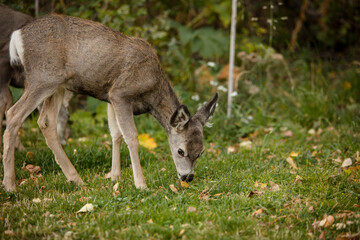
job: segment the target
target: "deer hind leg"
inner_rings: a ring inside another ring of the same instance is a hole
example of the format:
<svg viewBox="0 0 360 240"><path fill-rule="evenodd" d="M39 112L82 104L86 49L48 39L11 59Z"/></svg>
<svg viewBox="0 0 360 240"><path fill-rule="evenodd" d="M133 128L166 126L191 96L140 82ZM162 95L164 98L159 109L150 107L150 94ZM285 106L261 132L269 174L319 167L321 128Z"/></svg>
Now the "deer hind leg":
<svg viewBox="0 0 360 240"><path fill-rule="evenodd" d="M11 107L13 102L12 95L9 88L8 89L8 85L4 85L6 86L0 86L0 148L2 148L2 126L6 111Z"/></svg>
<svg viewBox="0 0 360 240"><path fill-rule="evenodd" d="M45 138L47 144L54 154L56 162L57 162L68 180L76 183L77 184L82 185L83 183L76 170L66 155L62 147L58 137L57 130L57 119L63 99L65 90L62 88L58 88L55 93L51 96L45 99L40 114L38 121L38 124Z"/></svg>
<svg viewBox="0 0 360 240"><path fill-rule="evenodd" d="M122 135L119 127L118 126L114 110L112 105L108 103L107 108L108 120L110 132L112 139L112 167L110 175L112 181L119 180L121 179L121 169L120 154L122 139Z"/></svg>
<svg viewBox="0 0 360 240"><path fill-rule="evenodd" d="M146 188L146 185L144 175L143 175L138 154L138 135L133 116L133 111L131 105L125 100L121 98L115 98L110 100L111 104L112 104L116 119L120 130L123 135L124 139L128 146L130 153L131 160L133 172L134 180L136 188Z"/></svg>
<svg viewBox="0 0 360 240"><path fill-rule="evenodd" d="M3 157L4 171L4 178L2 183L6 191L16 191L15 180L14 157L14 151L16 139L18 135L18 131L22 124L26 118L40 103L47 95L51 94L51 90L47 89L43 89L38 91L25 90L24 93L14 106L11 107L7 112L7 124L6 129L4 135L4 153Z"/></svg>
<svg viewBox="0 0 360 240"><path fill-rule="evenodd" d="M57 132L62 146L64 146L66 145L66 141L67 135L66 137L67 123L69 118L69 114L68 110L69 102L71 99L73 95L73 93L69 91L65 91L63 100L58 117L57 126Z"/></svg>

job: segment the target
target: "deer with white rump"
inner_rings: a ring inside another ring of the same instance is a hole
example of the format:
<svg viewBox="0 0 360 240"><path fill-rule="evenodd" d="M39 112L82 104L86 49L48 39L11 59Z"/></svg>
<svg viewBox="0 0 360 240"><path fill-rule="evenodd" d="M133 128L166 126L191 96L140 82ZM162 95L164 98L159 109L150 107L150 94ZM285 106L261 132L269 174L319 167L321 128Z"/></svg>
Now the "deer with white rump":
<svg viewBox="0 0 360 240"><path fill-rule="evenodd" d="M3 184L6 190L15 191L14 152L14 144L17 132L24 120L43 100L44 102L38 121L39 126L58 163L68 180L80 184L84 183L64 152L57 136L56 126L58 114L65 90L89 95L101 100L108 102L108 118L113 145L111 176L112 180L120 178L120 145L123 137L129 149L133 171L135 186L144 189L146 185L138 155L138 136L133 115L149 112L156 118L167 132L171 150L179 178L184 181L191 181L194 176L195 160L204 152L203 141L203 129L206 122L215 110L218 95L200 109L195 115L191 117L187 107L180 104L161 66L155 51L148 42L139 38L130 37L95 22L72 17L57 15L52 15L38 19L12 34L10 45L10 54L12 65L23 65L26 82L24 93L18 101L7 113L8 122L4 135L4 177Z"/></svg>

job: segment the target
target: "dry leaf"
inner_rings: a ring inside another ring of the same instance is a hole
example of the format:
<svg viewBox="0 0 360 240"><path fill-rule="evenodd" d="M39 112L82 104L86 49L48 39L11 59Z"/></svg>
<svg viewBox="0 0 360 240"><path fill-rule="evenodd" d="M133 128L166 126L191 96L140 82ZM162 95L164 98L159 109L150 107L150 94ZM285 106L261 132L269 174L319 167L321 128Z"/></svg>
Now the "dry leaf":
<svg viewBox="0 0 360 240"><path fill-rule="evenodd" d="M165 194L164 198L168 201L169 201L169 199Z"/></svg>
<svg viewBox="0 0 360 240"><path fill-rule="evenodd" d="M301 176L297 175L296 175L296 178L294 182L296 183L300 183L302 179L303 181L303 179Z"/></svg>
<svg viewBox="0 0 360 240"><path fill-rule="evenodd" d="M150 219L146 222L149 224L153 224L153 220L151 219Z"/></svg>
<svg viewBox="0 0 360 240"><path fill-rule="evenodd" d="M310 206L308 209L309 211L313 211L314 210L313 206Z"/></svg>
<svg viewBox="0 0 360 240"><path fill-rule="evenodd" d="M317 132L313 129L309 129L311 130L308 130L308 134L311 135L315 135L316 133Z"/></svg>
<svg viewBox="0 0 360 240"><path fill-rule="evenodd" d="M242 148L246 148L244 149L250 150L252 147L252 142L248 140L247 141L243 141L238 145Z"/></svg>
<svg viewBox="0 0 360 240"><path fill-rule="evenodd" d="M319 237L319 240L325 240L326 239L325 235L325 231L322 231Z"/></svg>
<svg viewBox="0 0 360 240"><path fill-rule="evenodd" d="M116 192L118 189L119 185L118 181L113 187L113 191Z"/></svg>
<svg viewBox="0 0 360 240"><path fill-rule="evenodd" d="M185 233L185 229L183 229L179 232L179 236L181 236Z"/></svg>
<svg viewBox="0 0 360 240"><path fill-rule="evenodd" d="M273 191L277 191L281 189L280 188L279 185L275 183L270 180L269 183L270 186Z"/></svg>
<svg viewBox="0 0 360 240"><path fill-rule="evenodd" d="M183 181L181 181L181 187L188 188L189 186L189 184L187 182Z"/></svg>
<svg viewBox="0 0 360 240"><path fill-rule="evenodd" d="M290 157L289 156L286 160L290 165L292 168L297 169L298 169L296 165L295 164L294 160Z"/></svg>
<svg viewBox="0 0 360 240"><path fill-rule="evenodd" d="M27 179L20 179L19 181L18 179L18 184L19 186L24 185L27 181Z"/></svg>
<svg viewBox="0 0 360 240"><path fill-rule="evenodd" d="M261 214L262 214L263 210L261 209L257 209L259 210L254 211L252 215L253 216L257 216Z"/></svg>
<svg viewBox="0 0 360 240"><path fill-rule="evenodd" d="M322 227L327 227L331 226L334 222L334 220L335 220L333 216L331 215L327 216L325 214L324 217L322 221L321 220L319 226Z"/></svg>
<svg viewBox="0 0 360 240"><path fill-rule="evenodd" d="M335 226L337 231L338 230L345 229L346 228L346 224L344 223L337 223Z"/></svg>
<svg viewBox="0 0 360 240"><path fill-rule="evenodd" d="M94 210L94 208L93 204L89 203L85 204L78 212L77 210L77 213L90 212Z"/></svg>
<svg viewBox="0 0 360 240"><path fill-rule="evenodd" d="M172 185L169 185L170 189L175 193L178 194L179 193L177 189L175 188L174 184L170 184Z"/></svg>
<svg viewBox="0 0 360 240"><path fill-rule="evenodd" d="M228 146L227 148L227 152L228 154L231 153L236 153L236 149L235 146Z"/></svg>
<svg viewBox="0 0 360 240"><path fill-rule="evenodd" d="M267 187L267 183L261 183L256 181L254 185L256 187L260 187L262 189L266 189Z"/></svg>
<svg viewBox="0 0 360 240"><path fill-rule="evenodd" d="M218 193L216 194L212 195L215 197L216 197L220 196L224 193Z"/></svg>
<svg viewBox="0 0 360 240"><path fill-rule="evenodd" d="M186 212L187 213L196 212L196 208L192 206L189 206Z"/></svg>
<svg viewBox="0 0 360 240"><path fill-rule="evenodd" d="M49 198L44 198L43 200L47 202L52 202L54 200Z"/></svg>
<svg viewBox="0 0 360 240"><path fill-rule="evenodd" d="M154 139L155 138L153 138L148 134L140 134L139 136L138 134L139 144L142 146L148 149L149 150L151 150L157 147L157 145Z"/></svg>
<svg viewBox="0 0 360 240"><path fill-rule="evenodd" d="M104 177L106 179L112 178L111 177L111 171L107 173L106 173Z"/></svg>
<svg viewBox="0 0 360 240"><path fill-rule="evenodd" d="M293 134L291 130L286 130L288 131L284 131L283 134L284 137L293 137Z"/></svg>
<svg viewBox="0 0 360 240"><path fill-rule="evenodd" d="M292 157L297 157L300 153L301 152L296 152L292 151L289 156Z"/></svg>
<svg viewBox="0 0 360 240"><path fill-rule="evenodd" d="M206 200L207 201L210 197L211 195L207 192L203 192L205 193L201 193L199 196L199 200Z"/></svg>
<svg viewBox="0 0 360 240"><path fill-rule="evenodd" d="M346 158L343 162L341 166L341 168L346 168L352 165L352 161L351 158Z"/></svg>
<svg viewBox="0 0 360 240"><path fill-rule="evenodd" d="M27 152L26 156L30 159L32 160L35 159L35 154L33 152L29 151L30 152Z"/></svg>
<svg viewBox="0 0 360 240"><path fill-rule="evenodd" d="M14 232L11 230L5 230L4 233L5 235L10 236L14 236Z"/></svg>
<svg viewBox="0 0 360 240"><path fill-rule="evenodd" d="M29 172L32 173L37 173L42 169L38 166L32 165L33 164L29 164L25 166L24 170Z"/></svg>
<svg viewBox="0 0 360 240"><path fill-rule="evenodd" d="M41 199L37 198L35 198L31 201L34 203L40 203L41 201Z"/></svg>
<svg viewBox="0 0 360 240"><path fill-rule="evenodd" d="M162 168L161 171L164 172L166 171L166 168Z"/></svg>

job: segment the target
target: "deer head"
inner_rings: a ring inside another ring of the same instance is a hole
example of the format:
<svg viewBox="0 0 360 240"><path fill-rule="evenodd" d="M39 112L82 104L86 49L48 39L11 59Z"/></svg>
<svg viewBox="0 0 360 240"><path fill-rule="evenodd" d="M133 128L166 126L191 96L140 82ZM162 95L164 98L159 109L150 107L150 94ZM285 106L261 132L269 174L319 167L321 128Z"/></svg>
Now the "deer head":
<svg viewBox="0 0 360 240"><path fill-rule="evenodd" d="M199 109L195 115L191 117L189 111L185 105L179 106L170 119L171 130L169 134L169 142L173 158L178 174L179 179L182 181L192 181L194 176L194 168L196 160L204 151L203 140L203 130L206 123L214 112L218 98L218 94L216 93L212 100Z"/></svg>

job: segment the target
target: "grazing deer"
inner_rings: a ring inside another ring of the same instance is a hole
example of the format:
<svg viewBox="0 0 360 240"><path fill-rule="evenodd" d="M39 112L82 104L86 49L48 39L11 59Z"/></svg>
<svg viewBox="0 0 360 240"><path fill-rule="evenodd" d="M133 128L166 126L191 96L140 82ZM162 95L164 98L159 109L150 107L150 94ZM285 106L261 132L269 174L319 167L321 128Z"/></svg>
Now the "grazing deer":
<svg viewBox="0 0 360 240"><path fill-rule="evenodd" d="M56 133L56 127L57 117L65 90L89 95L108 103L108 117L113 145L111 176L112 180L120 178L120 147L122 136L127 144L130 154L135 185L138 189L146 187L138 154L138 136L133 115L149 112L156 118L167 132L173 159L175 163L179 178L184 181L192 181L194 174L195 161L203 151L203 129L206 122L215 110L218 95L200 109L195 115L191 117L187 107L180 104L161 66L155 51L148 42L142 39L126 36L103 25L84 19L58 15L51 15L36 20L12 34L10 45L10 56L12 65L22 65L26 79L26 86L23 95L13 107L9 109L7 114L8 120L4 136L4 177L3 184L6 190L15 191L14 154L14 143L17 131L26 117L44 100L38 121L39 125L48 145L54 153L56 162L59 164L67 179L80 185L84 183L63 150Z"/></svg>
<svg viewBox="0 0 360 240"><path fill-rule="evenodd" d="M3 4L0 4L0 146L2 146L2 124L6 111L13 105L13 98L9 86L10 85L17 88L24 88L24 78L18 71L14 71L10 64L9 47L10 37L12 32L22 27L34 19L30 16L25 14L11 9ZM60 112L58 122L58 132L62 145L66 145L65 135L66 125L68 118L68 113L67 108L68 102L71 98L71 94L67 94ZM17 137L16 144L17 148L21 149L23 148L19 137Z"/></svg>

